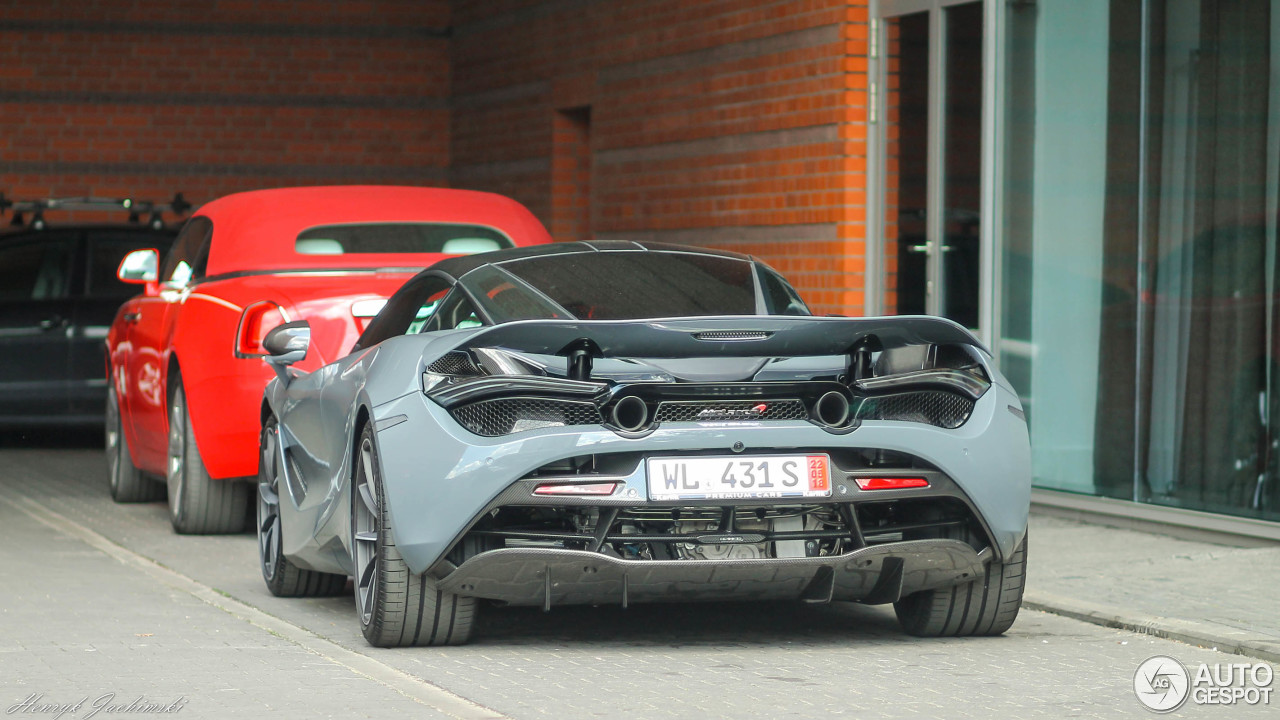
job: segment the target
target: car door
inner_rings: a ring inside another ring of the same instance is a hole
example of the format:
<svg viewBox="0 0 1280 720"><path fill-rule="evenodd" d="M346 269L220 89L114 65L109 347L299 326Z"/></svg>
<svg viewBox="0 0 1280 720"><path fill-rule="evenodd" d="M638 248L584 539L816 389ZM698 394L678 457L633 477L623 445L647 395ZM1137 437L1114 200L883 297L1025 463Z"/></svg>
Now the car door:
<svg viewBox="0 0 1280 720"><path fill-rule="evenodd" d="M106 380L104 373L104 342L117 309L138 291L138 286L121 282L116 275L122 258L133 250L151 248L166 252L172 241L172 233L124 227L120 228L90 228L85 230L84 261L86 281L82 294L75 298L74 318L70 340L69 402L72 413L89 417L101 416L104 411Z"/></svg>
<svg viewBox="0 0 1280 720"><path fill-rule="evenodd" d="M130 301L124 312L125 336L129 350L126 361L125 396L121 400L122 412L132 426L136 440L135 458L143 469L158 473L163 472L167 455L167 375L172 331L197 270L207 256L212 234L212 223L206 217L195 217L183 227L161 266L159 290Z"/></svg>
<svg viewBox="0 0 1280 720"><path fill-rule="evenodd" d="M78 239L78 231L45 230L26 233L0 241L0 420L19 424L63 421L68 411L69 334L72 318L73 259Z"/></svg>

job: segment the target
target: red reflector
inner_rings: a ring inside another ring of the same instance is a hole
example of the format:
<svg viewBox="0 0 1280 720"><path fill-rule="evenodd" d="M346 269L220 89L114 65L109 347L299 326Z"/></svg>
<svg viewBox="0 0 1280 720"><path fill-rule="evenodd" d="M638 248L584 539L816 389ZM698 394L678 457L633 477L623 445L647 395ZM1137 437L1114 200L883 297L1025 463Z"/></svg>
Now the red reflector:
<svg viewBox="0 0 1280 720"><path fill-rule="evenodd" d="M612 495L618 483L590 483L588 484L543 484L536 487L532 494L539 495Z"/></svg>
<svg viewBox="0 0 1280 720"><path fill-rule="evenodd" d="M913 477L899 477L867 478L859 477L854 479L861 490L877 490L928 487L929 483L925 478Z"/></svg>

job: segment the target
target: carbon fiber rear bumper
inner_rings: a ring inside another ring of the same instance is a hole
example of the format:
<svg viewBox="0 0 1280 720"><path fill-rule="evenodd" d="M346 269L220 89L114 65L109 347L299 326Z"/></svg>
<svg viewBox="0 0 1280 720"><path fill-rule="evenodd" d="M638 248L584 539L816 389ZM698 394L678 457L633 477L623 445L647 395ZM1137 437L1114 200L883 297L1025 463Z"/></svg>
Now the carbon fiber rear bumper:
<svg viewBox="0 0 1280 720"><path fill-rule="evenodd" d="M626 560L609 555L578 550L515 548L487 551L468 560L441 580L439 588L448 592L503 601L513 605L540 606L587 604L628 604L634 602L678 602L716 600L766 600L801 599L816 602L848 600L875 604L893 602L913 592L960 584L978 578L993 555L989 549L978 552L962 541L938 539L900 542L867 547L838 556L800 558L720 560Z"/></svg>

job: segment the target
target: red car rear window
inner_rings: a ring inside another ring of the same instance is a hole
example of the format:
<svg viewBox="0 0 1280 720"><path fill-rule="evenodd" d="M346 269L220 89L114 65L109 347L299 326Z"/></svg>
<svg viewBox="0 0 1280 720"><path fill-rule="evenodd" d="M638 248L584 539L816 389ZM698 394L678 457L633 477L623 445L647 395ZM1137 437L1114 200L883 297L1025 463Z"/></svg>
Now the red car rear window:
<svg viewBox="0 0 1280 720"><path fill-rule="evenodd" d="M391 253L442 253L454 255L463 255L514 247L514 243L504 234L492 228L475 225L423 223L377 223L332 225L310 228L300 233L295 242L295 252L306 255L384 254Z"/></svg>

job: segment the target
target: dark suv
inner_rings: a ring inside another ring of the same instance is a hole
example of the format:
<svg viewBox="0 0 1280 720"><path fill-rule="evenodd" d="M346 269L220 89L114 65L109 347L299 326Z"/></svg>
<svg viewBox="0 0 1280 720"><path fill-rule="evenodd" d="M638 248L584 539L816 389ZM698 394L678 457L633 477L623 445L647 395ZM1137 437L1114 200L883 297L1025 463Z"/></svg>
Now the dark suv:
<svg viewBox="0 0 1280 720"><path fill-rule="evenodd" d="M129 200L105 200L86 198L9 202L0 195L0 215L12 215L8 226L0 229L0 426L12 428L57 424L102 424L107 392L104 368L104 342L118 306L136 292L136 287L120 282L116 276L118 265L128 252L146 247L167 251L177 230L166 226L163 215L184 212L189 207L178 194L172 203L161 204ZM104 211L120 212L121 222L59 224L46 220L45 214L56 215L55 211L93 212L100 217Z"/></svg>

